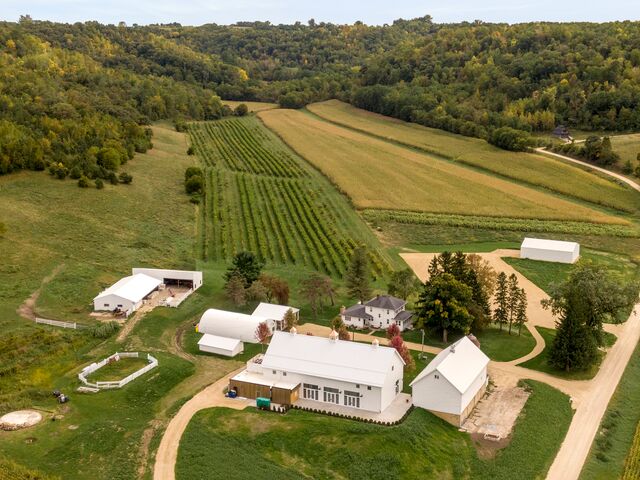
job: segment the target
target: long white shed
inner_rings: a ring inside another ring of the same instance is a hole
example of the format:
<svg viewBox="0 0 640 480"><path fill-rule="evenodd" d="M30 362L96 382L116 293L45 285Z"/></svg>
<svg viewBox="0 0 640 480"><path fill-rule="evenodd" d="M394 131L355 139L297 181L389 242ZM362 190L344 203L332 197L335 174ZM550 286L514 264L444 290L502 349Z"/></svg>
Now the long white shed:
<svg viewBox="0 0 640 480"><path fill-rule="evenodd" d="M202 351L221 355L231 357L243 352L244 350L243 342L237 339L224 337L208 334L204 334L198 342L199 350Z"/></svg>
<svg viewBox="0 0 640 480"><path fill-rule="evenodd" d="M159 287L161 283L159 279L140 273L123 278L99 294L94 299L94 311L112 311L119 310L129 315L140 307L144 298Z"/></svg>
<svg viewBox="0 0 640 480"><path fill-rule="evenodd" d="M203 280L203 275L202 271L191 271L166 269L146 268L132 268L132 274L136 274L141 273L160 280L164 285L177 285L189 287L193 290L195 290L202 286Z"/></svg>
<svg viewBox="0 0 640 480"><path fill-rule="evenodd" d="M551 262L572 264L576 262L580 255L580 245L575 242L560 241L554 240L531 238L527 237L522 241L520 252L520 258Z"/></svg>

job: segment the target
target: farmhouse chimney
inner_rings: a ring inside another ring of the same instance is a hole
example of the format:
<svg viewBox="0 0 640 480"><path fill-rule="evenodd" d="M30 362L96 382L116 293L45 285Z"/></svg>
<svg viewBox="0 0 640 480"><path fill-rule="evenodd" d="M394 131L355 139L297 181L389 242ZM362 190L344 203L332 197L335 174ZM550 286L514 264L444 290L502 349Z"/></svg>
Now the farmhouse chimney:
<svg viewBox="0 0 640 480"><path fill-rule="evenodd" d="M344 305L342 307L341 305L340 311L341 316L346 311L346 307Z"/></svg>

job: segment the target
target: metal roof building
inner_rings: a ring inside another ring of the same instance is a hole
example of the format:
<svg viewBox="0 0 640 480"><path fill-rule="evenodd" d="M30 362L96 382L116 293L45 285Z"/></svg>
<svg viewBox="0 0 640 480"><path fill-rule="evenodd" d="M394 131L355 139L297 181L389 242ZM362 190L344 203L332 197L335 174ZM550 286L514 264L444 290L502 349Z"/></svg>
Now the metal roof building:
<svg viewBox="0 0 640 480"><path fill-rule="evenodd" d="M119 310L124 312L128 315L140 307L144 298L159 287L162 281L142 273L124 277L110 287L106 289L94 298L94 310L99 311L110 311Z"/></svg>
<svg viewBox="0 0 640 480"><path fill-rule="evenodd" d="M578 260L580 253L580 245L575 242L560 241L543 239L531 238L526 237L521 244L520 255L521 258L544 261L573 264Z"/></svg>

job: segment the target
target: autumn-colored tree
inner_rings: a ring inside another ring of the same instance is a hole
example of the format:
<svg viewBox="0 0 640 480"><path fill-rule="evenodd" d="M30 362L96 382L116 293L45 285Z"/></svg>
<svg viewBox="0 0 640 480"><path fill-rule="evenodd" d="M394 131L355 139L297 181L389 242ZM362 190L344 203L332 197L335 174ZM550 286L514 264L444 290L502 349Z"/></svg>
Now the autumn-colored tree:
<svg viewBox="0 0 640 480"><path fill-rule="evenodd" d="M257 327L255 332L255 336L258 341L262 346L262 352L264 352L264 346L268 341L269 338L272 334L270 329L266 322L260 322Z"/></svg>
<svg viewBox="0 0 640 480"><path fill-rule="evenodd" d="M227 282L225 286L225 292L228 298L232 301L234 305L239 306L243 306L246 302L246 292L243 278L239 275L232 275Z"/></svg>
<svg viewBox="0 0 640 480"><path fill-rule="evenodd" d="M256 301L261 302L266 300L267 296L267 290L260 280L255 280L246 291L246 296L247 300L252 301Z"/></svg>
<svg viewBox="0 0 640 480"><path fill-rule="evenodd" d="M396 335L389 340L389 346L394 347L405 363L405 369L409 370L413 370L415 367L415 362L409 350L405 344L404 341L400 335Z"/></svg>
<svg viewBox="0 0 640 480"><path fill-rule="evenodd" d="M401 334L400 329L397 324L393 323L387 328L386 332L386 336L389 340L396 336L400 335Z"/></svg>
<svg viewBox="0 0 640 480"><path fill-rule="evenodd" d="M283 318L284 328L288 329L289 330L297 325L298 319L296 315L290 307L285 314Z"/></svg>
<svg viewBox="0 0 640 480"><path fill-rule="evenodd" d="M259 278L260 282L266 287L267 301L271 302L275 299L276 302L282 305L286 305L289 301L290 290L288 283L284 280L276 276L263 273Z"/></svg>

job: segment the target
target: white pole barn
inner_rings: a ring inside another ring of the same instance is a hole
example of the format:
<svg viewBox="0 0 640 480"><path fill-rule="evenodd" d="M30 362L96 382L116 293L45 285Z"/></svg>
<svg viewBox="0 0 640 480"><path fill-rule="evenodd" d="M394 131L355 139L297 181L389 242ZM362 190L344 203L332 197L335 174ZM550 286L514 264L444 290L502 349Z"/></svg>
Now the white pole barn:
<svg viewBox="0 0 640 480"><path fill-rule="evenodd" d="M580 245L575 242L560 241L543 239L529 238L525 238L521 245L520 254L520 258L551 262L572 264L576 262L580 255Z"/></svg>

